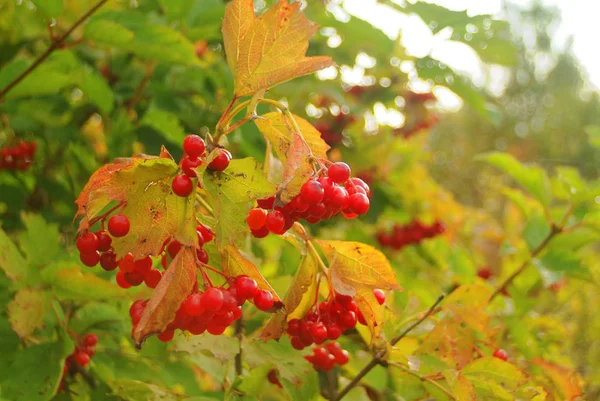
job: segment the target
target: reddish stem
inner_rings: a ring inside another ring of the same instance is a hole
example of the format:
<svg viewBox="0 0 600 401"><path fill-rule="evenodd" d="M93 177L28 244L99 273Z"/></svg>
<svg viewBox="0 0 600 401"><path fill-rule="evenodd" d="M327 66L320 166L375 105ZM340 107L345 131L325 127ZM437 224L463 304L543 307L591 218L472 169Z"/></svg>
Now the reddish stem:
<svg viewBox="0 0 600 401"><path fill-rule="evenodd" d="M121 201L121 202L102 215L97 216L89 221L88 223L88 227L91 227L100 220L102 220L102 227L104 230L104 219L114 211L119 208L123 208L126 204L126 202L125 201Z"/></svg>

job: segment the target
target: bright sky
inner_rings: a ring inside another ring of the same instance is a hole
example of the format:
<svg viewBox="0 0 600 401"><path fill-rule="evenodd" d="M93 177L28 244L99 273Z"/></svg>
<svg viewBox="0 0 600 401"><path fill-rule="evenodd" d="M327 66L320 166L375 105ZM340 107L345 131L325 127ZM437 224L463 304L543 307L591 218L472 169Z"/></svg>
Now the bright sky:
<svg viewBox="0 0 600 401"><path fill-rule="evenodd" d="M368 21L384 30L389 35L395 38L402 27L403 31L403 42L410 53L419 56L425 55L430 49L435 57L453 67L473 77L476 83L483 79L483 71L477 57L471 52L460 46L450 44L443 38L433 38L429 33L427 28L415 17L408 17L389 8L378 4L376 0L344 0L344 7L348 12ZM600 90L600 55L598 51L598 38L600 38L600 0L541 0L546 4L558 7L561 12L562 20L556 37L559 43L564 44L569 36L573 36L573 50L576 56L580 60L592 86ZM501 10L502 0L427 0L455 10L462 10L466 9L472 14L498 14ZM531 0L519 0L524 3Z"/></svg>

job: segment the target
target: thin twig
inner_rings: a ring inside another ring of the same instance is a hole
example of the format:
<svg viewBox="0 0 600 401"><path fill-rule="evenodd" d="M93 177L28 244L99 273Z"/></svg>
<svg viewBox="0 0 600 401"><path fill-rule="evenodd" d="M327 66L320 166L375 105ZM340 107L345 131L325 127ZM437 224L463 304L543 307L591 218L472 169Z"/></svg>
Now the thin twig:
<svg viewBox="0 0 600 401"><path fill-rule="evenodd" d="M338 401L342 399L351 389L355 387L366 374L377 365L382 363L385 355L385 350L384 350L377 353L373 358L352 380L347 386L342 389L335 400ZM441 303L445 295L441 295L419 320L411 325L398 336L393 339L390 343L392 346L396 344L410 332L424 321L435 311L437 306Z"/></svg>
<svg viewBox="0 0 600 401"><path fill-rule="evenodd" d="M33 71L51 54L56 50L62 47L66 39L87 19L98 10L102 6L109 0L101 0L81 17L59 38L51 42L49 48L36 59L26 70L13 80L5 87L0 92L0 100L15 86L23 80L28 75Z"/></svg>
<svg viewBox="0 0 600 401"><path fill-rule="evenodd" d="M447 395L451 400L458 400L450 391L434 380L426 376L419 375L419 374L413 371L408 367L396 362L388 361L388 365L400 368L407 373L412 375L418 378L422 381L426 381L435 386Z"/></svg>
<svg viewBox="0 0 600 401"><path fill-rule="evenodd" d="M522 263L520 267L507 278L494 292L490 298L491 302L494 298L505 290L507 286L511 284L514 279L521 274L530 263L532 259L536 257L547 245L554 236L562 232L562 228L552 224L550 233L547 236L535 249L531 251L530 256L526 261Z"/></svg>

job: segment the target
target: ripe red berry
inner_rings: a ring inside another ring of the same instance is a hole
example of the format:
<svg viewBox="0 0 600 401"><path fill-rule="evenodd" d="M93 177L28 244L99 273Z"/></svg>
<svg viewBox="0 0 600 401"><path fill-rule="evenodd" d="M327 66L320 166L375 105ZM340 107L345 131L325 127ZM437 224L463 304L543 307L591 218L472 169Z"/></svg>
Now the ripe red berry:
<svg viewBox="0 0 600 401"><path fill-rule="evenodd" d="M339 338L341 336L342 332L341 328L335 323L330 323L330 324L326 326L327 330L327 338L331 340L335 340Z"/></svg>
<svg viewBox="0 0 600 401"><path fill-rule="evenodd" d="M265 225L269 231L275 234L283 234L283 230L286 222L284 214L279 210L272 210L266 215Z"/></svg>
<svg viewBox="0 0 600 401"><path fill-rule="evenodd" d="M299 337L295 336L291 338L291 344L293 348L297 350L301 350L305 348L305 346L303 342Z"/></svg>
<svg viewBox="0 0 600 401"><path fill-rule="evenodd" d="M206 331L213 335L221 335L226 330L227 326L221 325L220 325L213 320L214 321L210 321L207 325Z"/></svg>
<svg viewBox="0 0 600 401"><path fill-rule="evenodd" d="M97 250L101 252L105 252L109 250L111 246L112 242L112 238L103 230L99 230L95 234L98 239L98 245Z"/></svg>
<svg viewBox="0 0 600 401"><path fill-rule="evenodd" d="M323 199L325 195L325 191L323 187L320 182L315 179L310 179L301 187L301 191L300 193L302 198L307 204L314 205L320 203Z"/></svg>
<svg viewBox="0 0 600 401"><path fill-rule="evenodd" d="M133 259L133 255L131 253L127 253L123 258L118 261L119 267L122 272L126 273L133 272L135 269L135 263Z"/></svg>
<svg viewBox="0 0 600 401"><path fill-rule="evenodd" d="M144 274L136 271L129 273L125 273L124 276L125 280L132 286L137 286L141 285L142 282L144 282Z"/></svg>
<svg viewBox="0 0 600 401"><path fill-rule="evenodd" d="M95 234L90 232L86 232L77 238L76 244L78 249L81 253L92 253L98 250L99 242L98 238Z"/></svg>
<svg viewBox="0 0 600 401"><path fill-rule="evenodd" d="M213 240L215 236L214 232L209 228L211 227L206 226L203 224L199 224L196 228L197 231L200 232L203 238L205 243L207 243Z"/></svg>
<svg viewBox="0 0 600 401"><path fill-rule="evenodd" d="M281 383L278 378L276 370L273 369L269 371L267 377L269 382L273 384L279 386L277 387L282 387Z"/></svg>
<svg viewBox="0 0 600 401"><path fill-rule="evenodd" d="M346 184L347 189L348 188L354 188L352 193L357 192L355 187L359 187L363 189L368 197L370 196L370 188L362 179L355 177L351 177ZM349 191L350 193L350 189L348 189Z"/></svg>
<svg viewBox="0 0 600 401"><path fill-rule="evenodd" d="M204 309L211 311L217 311L222 307L223 303L223 295L221 290L215 287L211 287L206 290L201 299L201 304Z"/></svg>
<svg viewBox="0 0 600 401"><path fill-rule="evenodd" d="M74 357L75 361L80 367L84 367L88 365L90 361L90 356L86 353L83 351L79 351L75 353Z"/></svg>
<svg viewBox="0 0 600 401"><path fill-rule="evenodd" d="M128 234L130 228L130 224L129 220L126 216L118 214L120 215L114 215L109 218L108 223L108 230L111 235L115 237L122 237Z"/></svg>
<svg viewBox="0 0 600 401"><path fill-rule="evenodd" d="M369 210L370 202L368 198L365 194L359 193L355 193L349 197L348 205L351 211L359 215L365 214Z"/></svg>
<svg viewBox="0 0 600 401"><path fill-rule="evenodd" d="M258 230L262 228L265 224L267 213L267 211L261 208L252 208L248 213L246 220L248 227L252 230Z"/></svg>
<svg viewBox="0 0 600 401"><path fill-rule="evenodd" d="M175 240L172 240L167 247L167 253L168 251L170 257L173 258L174 258L181 249L182 248L182 244Z"/></svg>
<svg viewBox="0 0 600 401"><path fill-rule="evenodd" d="M355 313L351 311L345 311L340 314L339 323L343 328L350 329L355 327L357 322L357 318Z"/></svg>
<svg viewBox="0 0 600 401"><path fill-rule="evenodd" d="M202 160L198 157L184 157L181 162L181 166L183 173L189 177L197 177L197 173L193 170L203 164Z"/></svg>
<svg viewBox="0 0 600 401"><path fill-rule="evenodd" d="M334 208L339 209L344 209L348 204L349 196L347 191L344 187L338 186L333 186L327 195L324 201L325 202Z"/></svg>
<svg viewBox="0 0 600 401"><path fill-rule="evenodd" d="M94 346L97 344L98 340L98 336L92 333L88 333L84 338L84 344L88 346Z"/></svg>
<svg viewBox="0 0 600 401"><path fill-rule="evenodd" d="M341 162L337 162L328 167L328 176L334 183L341 184L345 182L350 178L351 170L349 166L345 163Z"/></svg>
<svg viewBox="0 0 600 401"><path fill-rule="evenodd" d="M264 226L257 230L251 230L252 235L256 238L263 238L267 236L270 233L268 228L265 226Z"/></svg>
<svg viewBox="0 0 600 401"><path fill-rule="evenodd" d="M485 280L489 279L493 274L493 271L488 267L481 267L477 272L477 276Z"/></svg>
<svg viewBox="0 0 600 401"><path fill-rule="evenodd" d="M164 331L157 336L158 339L163 342L168 342L172 340L174 336L174 330L168 329Z"/></svg>
<svg viewBox="0 0 600 401"><path fill-rule="evenodd" d="M129 313L130 317L134 326L139 322L141 318L146 306L146 302L142 300L137 300L130 305Z"/></svg>
<svg viewBox="0 0 600 401"><path fill-rule="evenodd" d="M288 322L287 331L287 333L291 336L298 336L300 332L300 329L301 323L299 319L293 319Z"/></svg>
<svg viewBox="0 0 600 401"><path fill-rule="evenodd" d="M175 195L182 197L187 197L192 193L193 189L193 184L191 179L186 175L177 175L173 180L172 185L172 189Z"/></svg>
<svg viewBox="0 0 600 401"><path fill-rule="evenodd" d="M246 300L251 299L255 297L258 291L258 286L257 282L253 279L247 276L238 276L235 280L235 287L237 296Z"/></svg>
<svg viewBox="0 0 600 401"><path fill-rule="evenodd" d="M209 260L209 256L205 249L203 248L199 248L196 250L196 254L198 259L201 263L207 264Z"/></svg>
<svg viewBox="0 0 600 401"><path fill-rule="evenodd" d="M344 350L341 351L341 352L334 354L336 364L341 365L345 365L349 360L349 355L348 351Z"/></svg>
<svg viewBox="0 0 600 401"><path fill-rule="evenodd" d="M232 158L231 154L227 149L219 148L217 155L209 164L209 168L214 171L221 171L225 170L228 166Z"/></svg>
<svg viewBox="0 0 600 401"><path fill-rule="evenodd" d="M181 307L184 313L190 316L199 316L204 310L201 303L202 294L198 293L192 293L186 298Z"/></svg>
<svg viewBox="0 0 600 401"><path fill-rule="evenodd" d="M151 269L145 273L144 278L144 282L148 288L156 288L162 277L162 273L159 270L155 269Z"/></svg>
<svg viewBox="0 0 600 401"><path fill-rule="evenodd" d="M260 208L266 209L270 209L273 207L275 199L275 196L270 196L272 197L257 200L257 203Z"/></svg>
<svg viewBox="0 0 600 401"><path fill-rule="evenodd" d="M153 262L150 256L147 256L143 258L134 262L134 271L144 274L149 271L152 267Z"/></svg>
<svg viewBox="0 0 600 401"><path fill-rule="evenodd" d="M379 304L379 305L383 305L385 303L386 297L384 291L380 289L375 289L374 288L373 293Z"/></svg>
<svg viewBox="0 0 600 401"><path fill-rule="evenodd" d="M261 310L266 311L272 308L274 304L274 298L271 292L264 290L259 290L256 294L254 298L254 303L257 308Z"/></svg>
<svg viewBox="0 0 600 401"><path fill-rule="evenodd" d="M184 152L190 157L195 158L200 156L204 153L205 149L205 144L204 140L200 137L196 135L189 135L184 139L183 146Z"/></svg>
<svg viewBox="0 0 600 401"><path fill-rule="evenodd" d="M102 253L100 257L100 264L103 269L107 271L111 271L117 268L118 264L116 259L116 255L111 251L107 251Z"/></svg>
<svg viewBox="0 0 600 401"><path fill-rule="evenodd" d="M116 281L119 287L124 288L122 289L127 289L131 287L131 284L127 281L125 277L125 273L123 271L119 271L116 275Z"/></svg>
<svg viewBox="0 0 600 401"><path fill-rule="evenodd" d="M311 334L315 343L320 344L326 340L328 335L327 330L327 329L323 323L319 322L312 324L311 330Z"/></svg>
<svg viewBox="0 0 600 401"><path fill-rule="evenodd" d="M504 361L507 361L508 357L508 355L506 351L502 349L496 349L494 353L493 352L493 356Z"/></svg>
<svg viewBox="0 0 600 401"><path fill-rule="evenodd" d="M83 264L89 267L93 267L97 265L99 263L100 259L100 255L98 251L94 251L90 253L80 253L80 259Z"/></svg>

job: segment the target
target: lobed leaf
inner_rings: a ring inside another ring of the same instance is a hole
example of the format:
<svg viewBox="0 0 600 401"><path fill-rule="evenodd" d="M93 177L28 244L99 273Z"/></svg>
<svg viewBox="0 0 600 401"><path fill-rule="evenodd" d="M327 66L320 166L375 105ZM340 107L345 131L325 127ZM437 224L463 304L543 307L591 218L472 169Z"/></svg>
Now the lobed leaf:
<svg viewBox="0 0 600 401"><path fill-rule="evenodd" d="M545 374L549 376L554 384L562 394L563 398L570 401L578 397L583 396L583 392L581 386L581 380L576 371L551 363L539 358L530 361L541 368Z"/></svg>
<svg viewBox="0 0 600 401"><path fill-rule="evenodd" d="M493 357L485 357L474 360L462 369L462 374L468 378L476 378L480 379L491 380L502 385L505 388L513 390L525 382L527 378L523 372L513 365L500 359Z"/></svg>
<svg viewBox="0 0 600 401"><path fill-rule="evenodd" d="M30 269L29 266L21 254L16 246L3 230L0 228L0 269L2 269L8 278L14 281L26 280Z"/></svg>
<svg viewBox="0 0 600 401"><path fill-rule="evenodd" d="M472 332L468 327L462 325L459 319L446 319L438 323L432 331L428 334L419 348L418 353L435 356L449 365L459 370L473 360L473 349L475 345L475 339Z"/></svg>
<svg viewBox="0 0 600 401"><path fill-rule="evenodd" d="M27 338L33 333L35 329L41 327L44 323L44 318L50 307L50 298L48 293L40 290L36 290L27 288L23 288L16 293L15 297L8 305L8 318L14 331L22 338Z"/></svg>

